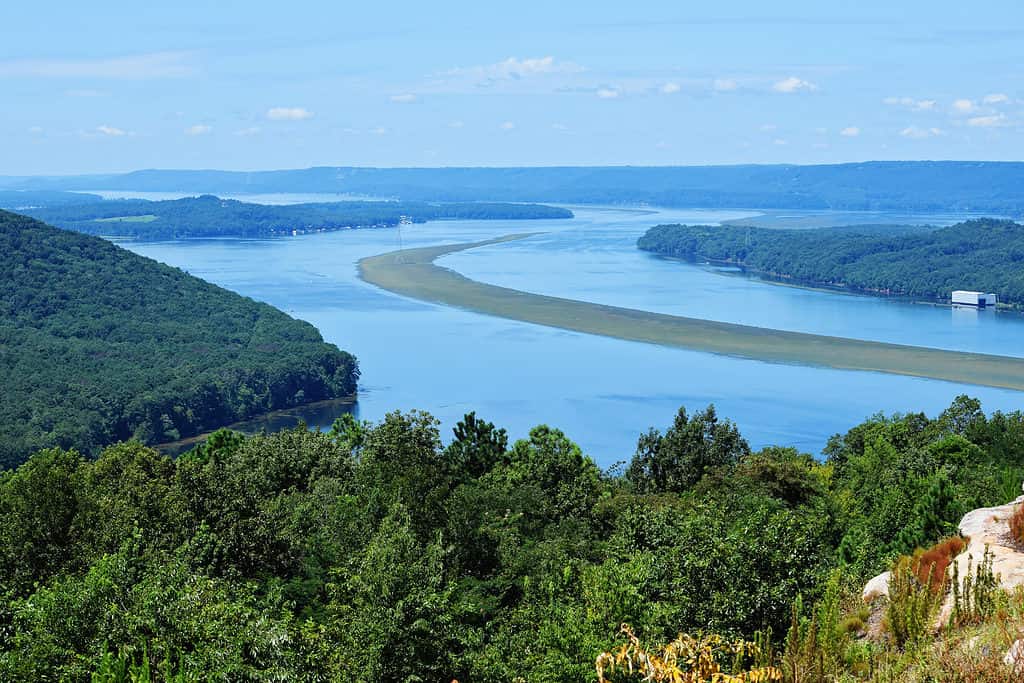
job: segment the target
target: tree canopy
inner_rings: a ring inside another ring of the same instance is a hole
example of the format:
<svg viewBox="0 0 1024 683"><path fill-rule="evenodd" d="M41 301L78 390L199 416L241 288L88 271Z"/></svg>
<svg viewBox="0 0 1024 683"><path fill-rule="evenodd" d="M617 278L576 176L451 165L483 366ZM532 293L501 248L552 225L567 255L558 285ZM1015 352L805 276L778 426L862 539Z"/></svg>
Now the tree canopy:
<svg viewBox="0 0 1024 683"><path fill-rule="evenodd" d="M0 677L4 680L130 680L122 672L152 669L154 680L508 681L523 680L592 681L596 655L622 646L621 623L644 642L669 642L683 631L756 639L767 651L805 633L827 652L838 632L838 575L858 594L862 580L886 568L899 555L942 538L965 510L1012 499L1024 474L1024 414L983 414L977 401L962 396L942 415L875 416L829 441L824 463L784 446L751 451L734 425L708 408L691 414L681 409L666 431L643 434L625 475L601 471L564 433L544 424L510 445L503 431L472 413L464 417L445 446L435 419L424 412L392 413L374 425L344 415L328 434L299 428L248 437L223 430L175 461L135 441L108 446L93 460L61 447L43 450L0 477ZM795 620L801 603L818 605L812 625Z"/></svg>

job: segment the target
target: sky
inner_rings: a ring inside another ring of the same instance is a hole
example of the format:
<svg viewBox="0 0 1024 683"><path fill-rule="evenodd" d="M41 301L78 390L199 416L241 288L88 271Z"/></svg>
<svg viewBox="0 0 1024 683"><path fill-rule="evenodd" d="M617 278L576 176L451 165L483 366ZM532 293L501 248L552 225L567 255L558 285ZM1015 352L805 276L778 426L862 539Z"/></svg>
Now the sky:
<svg viewBox="0 0 1024 683"><path fill-rule="evenodd" d="M830 163L879 159L1021 160L1024 156L1024 2L927 0L658 2L636 1L407 2L178 0L171 2L72 1L18 2L0 6L0 175L103 173L149 168L269 169L332 166L678 165L754 163Z"/></svg>

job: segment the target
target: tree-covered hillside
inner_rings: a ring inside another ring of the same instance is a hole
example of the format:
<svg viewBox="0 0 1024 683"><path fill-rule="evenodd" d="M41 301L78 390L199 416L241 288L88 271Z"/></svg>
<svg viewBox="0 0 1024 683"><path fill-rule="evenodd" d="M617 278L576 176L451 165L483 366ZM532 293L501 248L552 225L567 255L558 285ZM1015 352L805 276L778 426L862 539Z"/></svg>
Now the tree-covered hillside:
<svg viewBox="0 0 1024 683"><path fill-rule="evenodd" d="M975 648L1001 677L979 677L959 661L930 659L930 640L906 641L897 627L908 603L894 600L888 616L892 638L872 641L863 636L872 627L859 598L864 579L952 532L966 510L1009 500L1019 493L1024 457L1024 415L984 415L976 401L962 397L935 419L919 414L872 418L829 442L824 463L784 446L752 452L734 425L710 408L691 414L681 409L666 430L644 433L625 472L604 474L563 432L541 425L511 445L504 431L469 414L444 446L435 420L423 413L393 413L374 426L344 415L329 434L298 429L247 438L224 431L176 461L134 442L108 447L94 463L67 450L45 450L0 478L0 679L82 681L526 681L593 682L597 654L627 645L619 626L626 622L643 643L665 643L684 631L755 639L763 663L778 665L789 682L1014 681L1000 659L1021 623L1019 597L1001 611L1002 640ZM779 678L643 677L606 670L611 681L772 681ZM989 593L972 599L970 620L993 614ZM717 663L735 673L738 660L722 656ZM918 589L909 606L922 605Z"/></svg>
<svg viewBox="0 0 1024 683"><path fill-rule="evenodd" d="M391 226L398 225L403 216L416 223L442 219L555 219L572 218L572 212L563 208L531 204L487 203L435 204L421 202L354 201L285 205L268 205L243 202L206 195L175 200L156 201L140 200L111 200L24 210L24 213L63 228L91 234L148 239L168 239L202 237L262 237L308 231Z"/></svg>
<svg viewBox="0 0 1024 683"><path fill-rule="evenodd" d="M149 444L177 439L266 411L354 393L359 375L355 358L324 342L314 327L274 309L122 249L102 239L57 229L23 216L0 211L0 375L4 391L0 407L0 466L13 466L37 449L52 446L74 447L90 455L104 445L133 436Z"/></svg>
<svg viewBox="0 0 1024 683"><path fill-rule="evenodd" d="M1024 225L1006 220L978 219L939 229L855 227L814 230L780 230L734 226L674 225L655 226L637 241L640 249L687 260L704 259L738 265L757 273L812 284L840 287L862 292L872 292L948 301L951 291L961 289L995 292L1001 303L1024 306Z"/></svg>

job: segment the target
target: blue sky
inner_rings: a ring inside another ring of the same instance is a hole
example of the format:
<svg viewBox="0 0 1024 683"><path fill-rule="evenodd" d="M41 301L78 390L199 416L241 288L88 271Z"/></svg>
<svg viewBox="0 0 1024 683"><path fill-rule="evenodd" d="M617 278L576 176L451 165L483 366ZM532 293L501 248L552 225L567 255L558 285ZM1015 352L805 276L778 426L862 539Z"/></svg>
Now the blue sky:
<svg viewBox="0 0 1024 683"><path fill-rule="evenodd" d="M821 163L874 159L967 159L1018 160L1024 157L1024 3L1000 0L977 3L906 0L846 2L515 2L234 2L137 2L5 2L0 10L0 107L0 175L126 171L141 168L267 169L330 165L420 166L471 165Z"/></svg>

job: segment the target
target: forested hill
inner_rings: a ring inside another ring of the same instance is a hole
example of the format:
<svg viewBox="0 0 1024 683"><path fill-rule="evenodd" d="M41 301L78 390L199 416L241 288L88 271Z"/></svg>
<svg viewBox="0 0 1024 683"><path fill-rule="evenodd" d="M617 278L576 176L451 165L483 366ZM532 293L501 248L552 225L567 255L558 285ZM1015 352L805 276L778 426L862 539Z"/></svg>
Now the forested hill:
<svg viewBox="0 0 1024 683"><path fill-rule="evenodd" d="M61 230L19 215L0 211L0 376L4 390L0 410L0 467L12 467L36 449L56 445L92 452L109 443L135 436L147 444L174 440L273 409L354 393L359 373L354 357L324 342L313 325L293 319L282 312L120 248L104 240Z"/></svg>
<svg viewBox="0 0 1024 683"><path fill-rule="evenodd" d="M887 161L825 165L761 165L650 167L410 168L319 167L306 169L239 172L208 170L143 170L125 174L55 178L0 179L0 187L28 189L76 189L234 193L303 192L337 193L425 201L518 201L595 204L648 204L662 206L927 211L971 211L1013 215L1024 214L1024 163L960 161Z"/></svg>
<svg viewBox="0 0 1024 683"><path fill-rule="evenodd" d="M51 191L0 190L0 209L7 209L15 211L23 211L27 209L72 204L78 205L87 203L102 202L103 198L98 195L75 192Z"/></svg>
<svg viewBox="0 0 1024 683"><path fill-rule="evenodd" d="M952 290L963 289L996 292L1001 302L1024 307L1024 225L1005 220L978 219L939 229L890 229L849 227L814 230L780 230L734 226L666 225L654 227L638 240L639 248L667 256L691 260L702 259L735 264L766 275L812 284L841 287L856 291L882 293L947 301Z"/></svg>
<svg viewBox="0 0 1024 683"><path fill-rule="evenodd" d="M324 230L394 226L404 217L417 223L441 219L555 219L572 218L572 212L564 208L532 204L482 203L435 204L422 202L354 201L285 205L263 205L205 195L174 200L157 201L139 200L113 200L29 209L22 212L63 228L92 234L150 239L233 236L238 237L261 237Z"/></svg>

